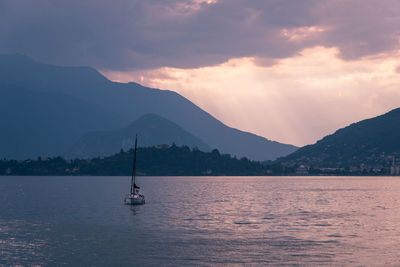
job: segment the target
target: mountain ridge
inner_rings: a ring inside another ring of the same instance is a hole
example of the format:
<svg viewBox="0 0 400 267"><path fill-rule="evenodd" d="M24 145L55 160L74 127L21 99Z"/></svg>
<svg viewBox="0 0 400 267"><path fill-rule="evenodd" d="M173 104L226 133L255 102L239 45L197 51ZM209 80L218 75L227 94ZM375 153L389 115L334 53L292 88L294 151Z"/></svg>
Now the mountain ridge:
<svg viewBox="0 0 400 267"><path fill-rule="evenodd" d="M396 108L384 114L357 122L353 123L346 127L339 129L332 134L325 137L318 141L314 144L303 147L291 154L278 160L281 162L313 165L320 166L340 167L349 166L358 166L361 164L377 164L384 165L392 164L393 158L400 157L400 108Z"/></svg>

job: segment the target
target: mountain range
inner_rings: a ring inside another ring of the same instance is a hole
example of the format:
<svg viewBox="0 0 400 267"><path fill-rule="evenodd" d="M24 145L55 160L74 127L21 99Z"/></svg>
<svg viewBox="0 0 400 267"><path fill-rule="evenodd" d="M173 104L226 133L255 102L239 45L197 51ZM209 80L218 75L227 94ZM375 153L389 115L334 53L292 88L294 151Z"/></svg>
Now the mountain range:
<svg viewBox="0 0 400 267"><path fill-rule="evenodd" d="M199 139L210 148L216 148L222 152L241 157L245 156L254 160L270 160L287 155L295 151L298 147L269 140L265 138L227 126L188 100L175 92L144 87L136 83L123 83L113 82L107 79L96 70L89 67L71 67L55 66L37 62L25 56L18 54L14 55L0 55L0 90L5 106L1 109L0 122L4 126L0 142L1 146L0 157L21 159L30 157L60 155L70 150L72 146L78 142L79 138L89 132L98 131L109 131L126 128L128 124L146 114L156 114L174 123L195 137Z"/></svg>

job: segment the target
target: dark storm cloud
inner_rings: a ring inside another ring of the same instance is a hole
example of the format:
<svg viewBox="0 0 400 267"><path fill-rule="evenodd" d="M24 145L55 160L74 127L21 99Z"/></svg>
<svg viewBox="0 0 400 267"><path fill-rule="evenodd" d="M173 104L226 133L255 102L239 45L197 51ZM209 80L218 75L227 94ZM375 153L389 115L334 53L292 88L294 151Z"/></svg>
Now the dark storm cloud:
<svg viewBox="0 0 400 267"><path fill-rule="evenodd" d="M353 59L368 55L371 55L384 52L390 52L399 49L400 39L400 1L394 0L376 1L354 0L350 1L339 0L335 1L330 1L329 4L318 4L315 9L319 12L319 24L328 26L330 29L323 37L322 44L329 46L335 46L339 48L343 58L348 59Z"/></svg>
<svg viewBox="0 0 400 267"><path fill-rule="evenodd" d="M273 59L290 57L302 49L318 45L339 47L342 58L349 59L398 49L400 32L400 1L351 1L331 0L327 1L307 0L298 1L254 0L221 0L211 4L202 3L192 0L141 0L91 1L0 0L0 53L22 53L42 61L65 65L89 65L104 69L122 70L134 68L150 68L164 66L185 67L196 67L217 64L234 57L252 56L260 58L259 62L273 62ZM326 30L314 36L306 36L294 41L282 34L283 30L293 31L301 28L316 27Z"/></svg>

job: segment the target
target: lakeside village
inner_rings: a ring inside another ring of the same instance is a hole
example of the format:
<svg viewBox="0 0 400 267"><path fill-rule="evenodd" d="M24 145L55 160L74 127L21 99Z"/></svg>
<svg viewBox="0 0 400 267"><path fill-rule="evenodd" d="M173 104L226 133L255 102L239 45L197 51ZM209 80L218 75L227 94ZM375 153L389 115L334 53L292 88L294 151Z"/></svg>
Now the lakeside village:
<svg viewBox="0 0 400 267"><path fill-rule="evenodd" d="M282 171L274 171L270 169L266 169L265 175L269 176L280 175L313 176L318 175L322 176L325 175L330 176L328 175L361 176L384 176L388 175L393 176L400 176L400 164L394 165L389 167L385 167L381 165L371 165L361 164L358 168L357 166L343 167L322 167L305 165L301 164L300 166L293 166L281 167ZM64 171L57 172L58 175L82 175L79 165L71 168L65 168ZM22 173L16 172L10 167L6 167L0 175L31 175L30 173ZM213 172L210 168L206 171L201 173L201 175L207 175L211 176L215 174ZM18 164L26 164L32 162L31 160L18 160ZM44 158L43 161L52 161L52 158ZM69 165L74 161L68 160L64 161ZM83 160L90 164L92 160ZM52 175L51 171L44 175ZM31 174L36 176L36 172ZM87 175L90 173L84 173Z"/></svg>
<svg viewBox="0 0 400 267"><path fill-rule="evenodd" d="M351 160L350 164L346 164L335 162L322 162L318 159L302 158L298 160L287 162L282 162L283 168L294 171L294 175L343 175L358 176L356 175L365 176L400 176L400 156L393 154L386 155L382 153L378 156L371 156L363 162L361 162L355 159Z"/></svg>

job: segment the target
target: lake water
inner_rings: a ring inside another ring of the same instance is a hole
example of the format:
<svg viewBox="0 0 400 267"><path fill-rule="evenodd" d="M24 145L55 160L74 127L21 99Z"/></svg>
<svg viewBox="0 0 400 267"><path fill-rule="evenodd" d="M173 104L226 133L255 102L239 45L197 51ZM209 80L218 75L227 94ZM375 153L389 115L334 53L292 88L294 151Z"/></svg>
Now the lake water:
<svg viewBox="0 0 400 267"><path fill-rule="evenodd" d="M123 206L123 198L129 189L130 177L0 177L0 265L59 265L90 266L127 266L140 265L161 266L196 265L322 265L353 266L400 265L400 178L386 177L139 177L139 183L146 197L146 204L142 206Z"/></svg>

